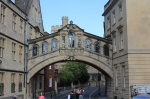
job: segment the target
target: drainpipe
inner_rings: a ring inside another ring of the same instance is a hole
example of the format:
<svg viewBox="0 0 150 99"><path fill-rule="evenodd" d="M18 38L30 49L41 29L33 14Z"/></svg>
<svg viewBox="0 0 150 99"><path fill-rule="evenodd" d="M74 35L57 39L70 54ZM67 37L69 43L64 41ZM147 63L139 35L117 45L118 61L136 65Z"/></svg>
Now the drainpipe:
<svg viewBox="0 0 150 99"><path fill-rule="evenodd" d="M27 15L25 20L24 27L25 25L24 32L24 45L25 43L24 50L24 86L26 89L25 93L26 93L27 96L27 63L28 49L28 44L27 40L28 34L28 20Z"/></svg>

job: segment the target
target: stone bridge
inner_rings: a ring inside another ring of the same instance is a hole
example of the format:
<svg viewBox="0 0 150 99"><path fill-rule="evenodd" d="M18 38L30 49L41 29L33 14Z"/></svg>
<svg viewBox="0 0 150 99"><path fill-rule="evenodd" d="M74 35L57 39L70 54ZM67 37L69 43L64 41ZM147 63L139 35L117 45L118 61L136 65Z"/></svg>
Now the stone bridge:
<svg viewBox="0 0 150 99"><path fill-rule="evenodd" d="M64 61L78 61L83 62L89 64L95 68L99 70L110 77L111 78L113 78L112 63L112 46L110 41L108 40L86 32L82 29L76 25L72 23L70 23L57 31L57 32L35 39L29 40L29 48L28 61L27 66L28 64L27 71L27 82L29 83L31 78L38 72L47 66L48 66L51 64Z"/></svg>

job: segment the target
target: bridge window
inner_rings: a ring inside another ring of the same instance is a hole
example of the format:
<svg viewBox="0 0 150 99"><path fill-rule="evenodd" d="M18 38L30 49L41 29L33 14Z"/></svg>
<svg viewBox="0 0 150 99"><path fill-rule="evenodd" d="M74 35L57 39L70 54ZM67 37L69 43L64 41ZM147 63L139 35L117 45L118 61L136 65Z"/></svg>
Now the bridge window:
<svg viewBox="0 0 150 99"><path fill-rule="evenodd" d="M33 56L37 56L38 54L38 45L36 43L33 47Z"/></svg>
<svg viewBox="0 0 150 99"><path fill-rule="evenodd" d="M86 50L91 50L91 45L92 43L90 39L87 39L86 42Z"/></svg>
<svg viewBox="0 0 150 99"><path fill-rule="evenodd" d="M62 48L65 48L65 36L62 36Z"/></svg>
<svg viewBox="0 0 150 99"><path fill-rule="evenodd" d="M109 56L109 47L106 45L104 45L104 54L105 56Z"/></svg>
<svg viewBox="0 0 150 99"><path fill-rule="evenodd" d="M69 48L73 48L74 46L74 33L71 29L68 33L68 46Z"/></svg>
<svg viewBox="0 0 150 99"><path fill-rule="evenodd" d="M43 54L48 52L48 42L45 41L42 45L42 52Z"/></svg>
<svg viewBox="0 0 150 99"><path fill-rule="evenodd" d="M100 53L100 46L99 42L95 42L95 46L93 47L95 47L95 51L96 53Z"/></svg>
<svg viewBox="0 0 150 99"><path fill-rule="evenodd" d="M53 38L52 40L51 47L52 52L53 51L57 50L57 39Z"/></svg>
<svg viewBox="0 0 150 99"><path fill-rule="evenodd" d="M78 36L78 48L81 48L81 36Z"/></svg>

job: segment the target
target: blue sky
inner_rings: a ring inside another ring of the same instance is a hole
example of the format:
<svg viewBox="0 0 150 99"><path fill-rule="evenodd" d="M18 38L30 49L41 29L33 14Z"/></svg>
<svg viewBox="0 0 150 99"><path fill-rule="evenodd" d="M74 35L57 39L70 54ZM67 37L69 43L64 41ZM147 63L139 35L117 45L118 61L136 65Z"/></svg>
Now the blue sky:
<svg viewBox="0 0 150 99"><path fill-rule="evenodd" d="M50 33L51 29L51 26L61 25L62 23L62 16L67 16L69 20L68 24L71 20L72 20L74 24L78 25L80 28L84 29L84 31L95 35L103 37L104 32L103 25L104 18L102 15L102 14L104 10L104 6L107 2L109 0L40 0L42 13L43 22L44 26L44 30L49 33Z"/></svg>

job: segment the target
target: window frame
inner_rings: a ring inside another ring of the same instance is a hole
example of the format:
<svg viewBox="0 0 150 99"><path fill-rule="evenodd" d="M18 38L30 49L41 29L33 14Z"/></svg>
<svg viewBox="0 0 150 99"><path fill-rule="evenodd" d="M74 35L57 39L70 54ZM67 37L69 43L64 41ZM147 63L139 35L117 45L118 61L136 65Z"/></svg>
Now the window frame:
<svg viewBox="0 0 150 99"><path fill-rule="evenodd" d="M100 54L100 43L97 41L94 43L94 51L95 53ZM97 50L97 47L99 46L99 50ZM99 51L97 52L97 51ZM98 44L98 45L97 44ZM97 46L96 45L97 45Z"/></svg>
<svg viewBox="0 0 150 99"><path fill-rule="evenodd" d="M20 32L19 30L20 34L23 34L23 28L24 30L23 24L24 22L22 18L20 18Z"/></svg>
<svg viewBox="0 0 150 99"><path fill-rule="evenodd" d="M92 49L92 42L88 37L85 41L85 49L89 51L93 50ZM90 41L90 42L89 43L89 41ZM88 43L90 44L87 44Z"/></svg>
<svg viewBox="0 0 150 99"><path fill-rule="evenodd" d="M23 46L21 45L19 45L19 61L21 64L22 60L23 50Z"/></svg>
<svg viewBox="0 0 150 99"><path fill-rule="evenodd" d="M2 72L0 72L0 95L3 96L4 96L4 73Z"/></svg>
<svg viewBox="0 0 150 99"><path fill-rule="evenodd" d="M58 42L56 38L53 38L51 41L51 51L55 51L59 48L56 47L58 47L57 43L58 45Z"/></svg>
<svg viewBox="0 0 150 99"><path fill-rule="evenodd" d="M46 41L45 40L42 44L42 54L48 53L48 42Z"/></svg>
<svg viewBox="0 0 150 99"><path fill-rule="evenodd" d="M116 24L116 14L115 9L112 13L113 21L113 25Z"/></svg>
<svg viewBox="0 0 150 99"><path fill-rule="evenodd" d="M1 23L4 24L5 24L5 20L6 8L5 6L1 4Z"/></svg>
<svg viewBox="0 0 150 99"><path fill-rule="evenodd" d="M119 73L117 65L115 65L115 86L117 89L118 85L118 71Z"/></svg>
<svg viewBox="0 0 150 99"><path fill-rule="evenodd" d="M11 76L11 93L15 93L15 73L12 73Z"/></svg>
<svg viewBox="0 0 150 99"><path fill-rule="evenodd" d="M113 39L113 53L116 53L117 51L117 49L116 46L117 48L116 43L116 36L114 34Z"/></svg>
<svg viewBox="0 0 150 99"><path fill-rule="evenodd" d="M12 59L15 60L16 58L16 43L12 42Z"/></svg>
<svg viewBox="0 0 150 99"><path fill-rule="evenodd" d="M52 77L49 77L49 87L52 87L53 86L52 81Z"/></svg>
<svg viewBox="0 0 150 99"><path fill-rule="evenodd" d="M77 42L78 46L77 44L78 48L81 48L82 45L81 40L81 36L79 36L81 35L77 36Z"/></svg>
<svg viewBox="0 0 150 99"><path fill-rule="evenodd" d="M68 35L68 48L74 48L75 46L75 34L73 30L69 30Z"/></svg>
<svg viewBox="0 0 150 99"><path fill-rule="evenodd" d="M35 44L33 46L32 54L34 58L35 56L38 56L39 47L38 44ZM36 54L34 53L34 50L36 50ZM35 48L37 48L35 49Z"/></svg>
<svg viewBox="0 0 150 99"><path fill-rule="evenodd" d="M120 50L124 49L124 44L123 33L124 32L120 31Z"/></svg>
<svg viewBox="0 0 150 99"><path fill-rule="evenodd" d="M118 6L119 13L119 17L122 18L123 16L123 9L122 4L121 2Z"/></svg>
<svg viewBox="0 0 150 99"><path fill-rule="evenodd" d="M65 36L63 34L62 39L62 48L65 48Z"/></svg>
<svg viewBox="0 0 150 99"><path fill-rule="evenodd" d="M5 43L5 38L1 37L0 38L0 57L2 58L4 55Z"/></svg>
<svg viewBox="0 0 150 99"><path fill-rule="evenodd" d="M17 20L15 19L17 19L17 15L14 13L13 12L12 21L12 30L16 31L16 24Z"/></svg>

